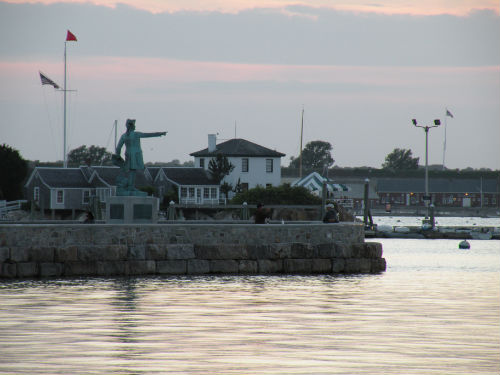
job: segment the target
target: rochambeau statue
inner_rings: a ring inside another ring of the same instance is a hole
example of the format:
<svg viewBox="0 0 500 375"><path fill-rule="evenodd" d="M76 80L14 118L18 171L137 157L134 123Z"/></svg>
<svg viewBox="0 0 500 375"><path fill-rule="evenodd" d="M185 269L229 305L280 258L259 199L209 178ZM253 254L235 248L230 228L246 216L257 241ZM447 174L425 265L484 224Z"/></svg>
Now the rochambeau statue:
<svg viewBox="0 0 500 375"><path fill-rule="evenodd" d="M126 119L126 131L121 137L117 145L115 153L112 159L114 164L120 167L121 171L116 182L117 187L116 192L116 196L145 196L148 194L135 188L136 171L145 169L140 141L141 138L158 137L166 135L166 132L158 132L144 133L135 131L135 119ZM124 144L125 146L125 161L121 156L121 150Z"/></svg>

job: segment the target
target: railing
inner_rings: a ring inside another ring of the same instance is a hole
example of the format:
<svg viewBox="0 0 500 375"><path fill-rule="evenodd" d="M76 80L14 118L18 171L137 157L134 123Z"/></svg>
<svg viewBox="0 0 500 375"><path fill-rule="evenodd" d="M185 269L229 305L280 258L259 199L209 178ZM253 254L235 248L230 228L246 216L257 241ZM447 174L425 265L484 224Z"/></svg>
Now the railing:
<svg viewBox="0 0 500 375"><path fill-rule="evenodd" d="M354 208L353 199L347 198L341 198L339 199L334 199L338 204L346 208Z"/></svg>
<svg viewBox="0 0 500 375"><path fill-rule="evenodd" d="M213 199L209 198L193 197L187 198L189 197L181 197L180 200L180 204L189 205L215 205L224 204L226 200L222 201L220 199L214 198Z"/></svg>
<svg viewBox="0 0 500 375"><path fill-rule="evenodd" d="M20 210L23 203L27 203L27 200L22 200L12 201L8 202L4 200L0 200L0 218L4 218L7 214L8 212L13 211Z"/></svg>

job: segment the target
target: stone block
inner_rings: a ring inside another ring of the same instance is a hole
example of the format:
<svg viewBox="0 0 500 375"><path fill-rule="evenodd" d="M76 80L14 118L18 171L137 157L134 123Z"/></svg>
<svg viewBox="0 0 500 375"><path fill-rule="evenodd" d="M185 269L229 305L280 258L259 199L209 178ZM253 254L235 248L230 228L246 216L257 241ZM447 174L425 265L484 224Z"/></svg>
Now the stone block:
<svg viewBox="0 0 500 375"><path fill-rule="evenodd" d="M97 275L97 261L85 261L87 262L79 261L75 262L66 262L64 265L64 269L63 274L66 276L88 276Z"/></svg>
<svg viewBox="0 0 500 375"><path fill-rule="evenodd" d="M239 265L238 261L234 260L210 260L210 273L238 273L239 269Z"/></svg>
<svg viewBox="0 0 500 375"><path fill-rule="evenodd" d="M144 245L133 245L128 247L127 258L129 260L145 260L146 258L146 246Z"/></svg>
<svg viewBox="0 0 500 375"><path fill-rule="evenodd" d="M63 273L63 264L61 263L40 263L40 276L43 277L58 277L62 275Z"/></svg>
<svg viewBox="0 0 500 375"><path fill-rule="evenodd" d="M355 243L351 245L352 253L352 257L355 258L361 258L365 257L366 252L367 248L366 243Z"/></svg>
<svg viewBox="0 0 500 375"><path fill-rule="evenodd" d="M156 244L147 244L146 247L145 252L146 256L145 254L147 260L162 260L166 259L166 250L165 246L160 246Z"/></svg>
<svg viewBox="0 0 500 375"><path fill-rule="evenodd" d="M293 243L290 245L291 253L291 258L303 259L307 259L316 257L317 256L315 247L308 243Z"/></svg>
<svg viewBox="0 0 500 375"><path fill-rule="evenodd" d="M245 245L235 244L220 244L216 245L207 245L209 246L199 245L194 247L195 253L198 259L225 260L229 260L244 259L248 257L247 250Z"/></svg>
<svg viewBox="0 0 500 375"><path fill-rule="evenodd" d="M321 244L315 245L318 258L332 258L336 257L336 247L334 243L323 243L325 244Z"/></svg>
<svg viewBox="0 0 500 375"><path fill-rule="evenodd" d="M358 258L350 258L345 260L345 267L344 272L349 273L359 273L360 271L360 259Z"/></svg>
<svg viewBox="0 0 500 375"><path fill-rule="evenodd" d="M33 277L38 275L38 267L37 263L33 262L22 262L17 264L17 277L24 278L29 277Z"/></svg>
<svg viewBox="0 0 500 375"><path fill-rule="evenodd" d="M5 278L15 278L17 274L17 263L0 263L0 277Z"/></svg>
<svg viewBox="0 0 500 375"><path fill-rule="evenodd" d="M248 245L247 247L247 251L248 259L254 259L252 260L263 259L269 259L269 245Z"/></svg>
<svg viewBox="0 0 500 375"><path fill-rule="evenodd" d="M366 257L369 258L381 258L383 252L382 245L381 243L373 242L367 242L366 244L365 242L366 248Z"/></svg>
<svg viewBox="0 0 500 375"><path fill-rule="evenodd" d="M156 262L152 260L134 260L128 262L129 268L129 274L132 275L138 275L155 274L156 270Z"/></svg>
<svg viewBox="0 0 500 375"><path fill-rule="evenodd" d="M97 274L101 276L118 275L129 275L129 265L127 261L98 261L97 264Z"/></svg>
<svg viewBox="0 0 500 375"><path fill-rule="evenodd" d="M78 259L78 250L77 246L69 246L65 247L57 248L55 249L54 258L55 262L62 262L77 261Z"/></svg>
<svg viewBox="0 0 500 375"><path fill-rule="evenodd" d="M197 259L214 259L214 257L218 254L218 250L216 245L206 245L194 244L194 249L195 255Z"/></svg>
<svg viewBox="0 0 500 375"><path fill-rule="evenodd" d="M22 247L11 247L10 252L10 259L11 261L16 263L25 262L29 262L30 256L29 258L29 253L28 248Z"/></svg>
<svg viewBox="0 0 500 375"><path fill-rule="evenodd" d="M371 261L371 268L370 272L377 273L377 272L381 272L386 270L386 262L385 258L372 258Z"/></svg>
<svg viewBox="0 0 500 375"><path fill-rule="evenodd" d="M208 274L210 271L210 265L208 260L192 259L191 259L187 261L187 273L192 275L195 274Z"/></svg>
<svg viewBox="0 0 500 375"><path fill-rule="evenodd" d="M175 275L186 274L187 270L187 260L166 260L164 261L156 261L156 273L161 274L170 274Z"/></svg>
<svg viewBox="0 0 500 375"><path fill-rule="evenodd" d="M342 243L336 243L335 246L335 257L338 258L350 258L353 256L352 247L349 245Z"/></svg>
<svg viewBox="0 0 500 375"><path fill-rule="evenodd" d="M371 272L371 266L372 266L370 258L360 258L359 261L359 272L363 273L367 273Z"/></svg>
<svg viewBox="0 0 500 375"><path fill-rule="evenodd" d="M10 249L7 247L0 247L0 263L2 263L6 261L6 260L10 258Z"/></svg>
<svg viewBox="0 0 500 375"><path fill-rule="evenodd" d="M260 274L282 273L284 269L283 268L283 260L281 259L260 259L256 262L258 262L258 270Z"/></svg>
<svg viewBox="0 0 500 375"><path fill-rule="evenodd" d="M255 260L240 260L239 263L239 273L252 274L257 274L258 272L258 262Z"/></svg>
<svg viewBox="0 0 500 375"><path fill-rule="evenodd" d="M29 261L34 262L53 262L54 260L55 247L33 247L28 250L29 257Z"/></svg>
<svg viewBox="0 0 500 375"><path fill-rule="evenodd" d="M269 246L269 251L267 259L283 259L290 258L291 256L291 244L289 243L274 243Z"/></svg>
<svg viewBox="0 0 500 375"><path fill-rule="evenodd" d="M343 258L336 258L332 259L332 273L340 273L344 272L345 268L345 259Z"/></svg>
<svg viewBox="0 0 500 375"><path fill-rule="evenodd" d="M306 274L312 273L312 259L285 259L284 262L284 272L293 274L297 273Z"/></svg>
<svg viewBox="0 0 500 375"><path fill-rule="evenodd" d="M222 244L218 246L219 250L219 253L221 257L220 259L231 259L236 260L247 259L248 255L246 245L238 244Z"/></svg>
<svg viewBox="0 0 500 375"><path fill-rule="evenodd" d="M312 259L312 272L315 273L323 273L323 274L332 272L332 260L330 259L326 259L314 258L316 259Z"/></svg>
<svg viewBox="0 0 500 375"><path fill-rule="evenodd" d="M195 256L194 246L191 244L169 244L166 248L166 259L176 260L174 259L182 260L193 259L197 256Z"/></svg>

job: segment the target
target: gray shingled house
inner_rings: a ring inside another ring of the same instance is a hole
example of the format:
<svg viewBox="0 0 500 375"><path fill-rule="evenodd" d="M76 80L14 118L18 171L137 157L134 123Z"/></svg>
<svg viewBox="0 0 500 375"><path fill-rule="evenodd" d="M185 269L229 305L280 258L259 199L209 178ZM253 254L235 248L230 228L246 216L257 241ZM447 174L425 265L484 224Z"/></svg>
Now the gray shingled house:
<svg viewBox="0 0 500 375"><path fill-rule="evenodd" d="M40 209L59 210L87 210L90 203L91 197L97 197L100 202L105 202L106 196L115 195L116 189L115 182L119 171L119 167L100 166L94 167L82 166L78 168L62 168L36 167L25 184L25 195L27 200L35 202ZM162 197L169 189L176 189L180 203L207 204L219 204L219 185L212 180L208 172L201 168L183 167L147 167L144 171L137 172L136 183L137 187L151 186L155 188L158 196Z"/></svg>

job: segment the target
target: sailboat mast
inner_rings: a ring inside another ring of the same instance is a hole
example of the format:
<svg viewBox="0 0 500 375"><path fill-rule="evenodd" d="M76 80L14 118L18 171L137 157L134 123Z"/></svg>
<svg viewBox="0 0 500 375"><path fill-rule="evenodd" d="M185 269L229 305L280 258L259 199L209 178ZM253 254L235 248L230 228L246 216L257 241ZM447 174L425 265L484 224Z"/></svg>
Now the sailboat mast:
<svg viewBox="0 0 500 375"><path fill-rule="evenodd" d="M299 164L299 178L302 178L302 157L303 139L303 130L304 112L304 108L302 108L301 125L301 130L300 145Z"/></svg>

